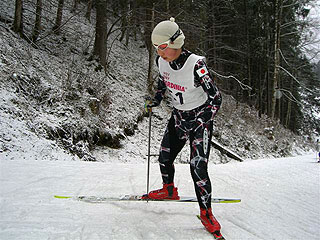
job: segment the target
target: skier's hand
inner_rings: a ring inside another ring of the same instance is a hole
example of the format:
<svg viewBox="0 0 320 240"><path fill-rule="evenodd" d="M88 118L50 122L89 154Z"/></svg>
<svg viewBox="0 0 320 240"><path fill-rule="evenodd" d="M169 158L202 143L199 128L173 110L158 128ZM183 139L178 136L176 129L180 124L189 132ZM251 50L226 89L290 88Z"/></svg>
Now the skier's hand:
<svg viewBox="0 0 320 240"><path fill-rule="evenodd" d="M206 103L207 107L211 108L213 112L214 111L218 111L220 109L221 103L221 97L216 99L209 98Z"/></svg>
<svg viewBox="0 0 320 240"><path fill-rule="evenodd" d="M216 102L212 101L212 99L209 99L206 103L206 105L202 114L201 115L202 121L206 122L213 119L218 111L220 107L220 105L216 105Z"/></svg>
<svg viewBox="0 0 320 240"><path fill-rule="evenodd" d="M156 99L147 99L145 102L145 103L144 107L146 112L148 112L152 111L152 108L155 107L159 106L160 104L158 100Z"/></svg>

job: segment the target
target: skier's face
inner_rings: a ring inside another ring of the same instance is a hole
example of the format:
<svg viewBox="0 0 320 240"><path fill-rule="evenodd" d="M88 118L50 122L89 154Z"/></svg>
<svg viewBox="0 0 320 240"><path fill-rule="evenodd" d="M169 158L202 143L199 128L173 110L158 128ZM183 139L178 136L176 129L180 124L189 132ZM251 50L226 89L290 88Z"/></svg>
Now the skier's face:
<svg viewBox="0 0 320 240"><path fill-rule="evenodd" d="M180 54L182 49L181 48L179 49L173 49L168 47L164 50L157 49L157 54L166 61L169 62L171 62L175 60L179 57Z"/></svg>

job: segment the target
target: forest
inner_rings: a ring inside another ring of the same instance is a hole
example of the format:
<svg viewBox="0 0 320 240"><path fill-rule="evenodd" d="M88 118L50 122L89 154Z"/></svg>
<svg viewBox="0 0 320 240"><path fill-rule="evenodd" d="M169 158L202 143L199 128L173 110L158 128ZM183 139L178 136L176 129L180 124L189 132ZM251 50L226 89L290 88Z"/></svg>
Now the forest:
<svg viewBox="0 0 320 240"><path fill-rule="evenodd" d="M109 57L114 42L110 40L111 34L126 45L130 42L137 42L137 48L146 48L149 54L148 79L149 92L153 91L154 82L156 78L154 74L154 62L155 52L150 40L150 35L153 28L160 21L174 17L186 36L185 48L205 57L208 65L214 76L219 87L224 93L232 95L239 102L248 104L258 110L259 116L266 115L273 119L278 120L282 125L298 134L320 134L319 114L320 100L320 74L319 49L312 47L317 41L314 29L318 28L319 24L309 17L310 9L318 3L314 0L274 0L270 1L252 0L184 0L180 1L166 0L116 0L15 0L15 13L11 28L35 48L53 34L59 35L66 31L72 31L68 26L69 19L64 17L63 10L67 8L72 10L74 16L84 15L89 22L95 22L95 33L92 37L92 41L82 48L89 61L95 60L99 62L101 70L107 74L110 67ZM1 15L1 22L10 22L10 18ZM56 17L50 19L48 12L54 12ZM142 39L143 46L137 41ZM46 28L42 26L52 26Z"/></svg>

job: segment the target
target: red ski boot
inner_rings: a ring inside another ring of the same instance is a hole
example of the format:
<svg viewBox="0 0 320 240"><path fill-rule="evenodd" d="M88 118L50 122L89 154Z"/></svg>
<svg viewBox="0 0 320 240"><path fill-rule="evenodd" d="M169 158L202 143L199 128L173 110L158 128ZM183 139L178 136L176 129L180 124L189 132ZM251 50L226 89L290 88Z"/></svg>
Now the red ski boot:
<svg viewBox="0 0 320 240"><path fill-rule="evenodd" d="M174 187L174 183L170 183L172 184L163 184L163 188L161 189L155 190L150 192L142 197L144 199L155 199L160 200L165 199L174 200L178 200L181 198L178 196L178 192L176 187Z"/></svg>
<svg viewBox="0 0 320 240"><path fill-rule="evenodd" d="M223 240L225 238L221 235L220 231L221 227L219 223L213 215L212 212L211 208L207 209L202 209L201 207L200 212L200 219L202 223L209 232L214 235L215 239Z"/></svg>

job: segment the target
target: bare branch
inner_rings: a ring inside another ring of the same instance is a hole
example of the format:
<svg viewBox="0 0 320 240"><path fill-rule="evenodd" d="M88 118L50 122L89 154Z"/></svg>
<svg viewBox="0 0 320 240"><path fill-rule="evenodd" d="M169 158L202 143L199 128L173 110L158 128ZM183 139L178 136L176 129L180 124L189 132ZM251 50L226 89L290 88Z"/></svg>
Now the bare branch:
<svg viewBox="0 0 320 240"><path fill-rule="evenodd" d="M232 79L236 80L239 84L242 90L251 90L253 89L249 86L243 83L238 79L232 75L226 76L220 74L211 69L209 70L211 71L216 75L219 77L227 79Z"/></svg>

